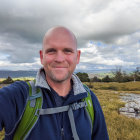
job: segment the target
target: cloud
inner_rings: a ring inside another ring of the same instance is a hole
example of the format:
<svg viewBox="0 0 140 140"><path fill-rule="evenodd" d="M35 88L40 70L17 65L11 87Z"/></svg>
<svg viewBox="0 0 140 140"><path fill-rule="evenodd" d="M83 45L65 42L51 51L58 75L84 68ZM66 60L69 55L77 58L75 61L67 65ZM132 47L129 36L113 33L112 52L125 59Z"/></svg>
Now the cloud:
<svg viewBox="0 0 140 140"><path fill-rule="evenodd" d="M115 65L120 65L132 67L140 65L139 59L140 55L139 51L140 45L139 39L140 37L140 20L139 16L140 10L140 4L139 0L97 0L79 0L81 1L69 0L66 1L62 0L58 1L56 0L46 1L42 0L38 1L30 0L10 0L12 1L4 0L5 1L0 0L1 3L0 8L0 55L1 67L7 63L10 69L19 66L19 69L23 69L23 65L29 68L29 64L32 67L39 67L36 59L40 57L38 52L42 46L42 39L46 31L51 27L58 25L66 26L67 27L74 32L78 39L78 47L82 50L81 61L78 67L82 69L91 69L91 65L98 69L103 68L107 68L112 67Z"/></svg>
<svg viewBox="0 0 140 140"><path fill-rule="evenodd" d="M40 60L38 59L35 60L37 61L30 63L19 63L17 66L17 63L12 63L8 61L7 60L3 61L0 60L0 70L9 70L8 68L10 67L10 70L36 70L40 67L41 67ZM19 68L20 66L20 69Z"/></svg>
<svg viewBox="0 0 140 140"><path fill-rule="evenodd" d="M41 49L41 45L39 44L32 44L23 39L16 35L6 34L5 36L5 34L2 36L0 36L0 50L2 51L0 51L5 57L5 59L12 63L31 63L35 61L34 59L37 57L39 57L39 49ZM1 61L1 57L0 59Z"/></svg>
<svg viewBox="0 0 140 140"><path fill-rule="evenodd" d="M101 11L96 13L92 12L86 16L85 20L84 21L86 26L88 27L85 27L87 31L85 35L83 32L84 37L88 38L86 39L91 39L103 41L107 43L112 43L117 39L125 35L133 33L140 29L140 19L135 17L138 17L140 12L139 7L140 3L137 2L139 1L134 1L126 0L120 1L122 0L117 0L119 1L114 1L110 2L109 6Z"/></svg>

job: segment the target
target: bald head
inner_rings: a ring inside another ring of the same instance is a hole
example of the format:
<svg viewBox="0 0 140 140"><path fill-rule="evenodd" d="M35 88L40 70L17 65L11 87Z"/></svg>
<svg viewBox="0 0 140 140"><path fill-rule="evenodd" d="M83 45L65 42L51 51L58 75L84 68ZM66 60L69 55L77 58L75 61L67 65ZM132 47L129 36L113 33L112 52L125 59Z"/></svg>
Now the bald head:
<svg viewBox="0 0 140 140"><path fill-rule="evenodd" d="M77 50L77 40L74 34L68 29L64 27L59 26L55 27L54 27L48 30L45 35L43 41L43 49L47 42L48 42L53 39L55 41L56 40L57 42L58 38L60 40L67 41L71 41L71 44L72 42L75 46Z"/></svg>

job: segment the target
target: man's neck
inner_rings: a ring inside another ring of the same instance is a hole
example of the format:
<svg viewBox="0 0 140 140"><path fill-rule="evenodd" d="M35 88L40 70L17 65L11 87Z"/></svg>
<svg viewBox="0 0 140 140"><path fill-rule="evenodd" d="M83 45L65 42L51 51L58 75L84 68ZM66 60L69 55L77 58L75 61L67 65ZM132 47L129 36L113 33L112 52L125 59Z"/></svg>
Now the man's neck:
<svg viewBox="0 0 140 140"><path fill-rule="evenodd" d="M52 86L50 87L54 89L52 90L55 90L58 94L59 96L63 96L63 97L67 96L69 92L71 89L71 83L69 78L68 80L61 82L56 82L49 80L47 80L48 84L50 85L48 86Z"/></svg>

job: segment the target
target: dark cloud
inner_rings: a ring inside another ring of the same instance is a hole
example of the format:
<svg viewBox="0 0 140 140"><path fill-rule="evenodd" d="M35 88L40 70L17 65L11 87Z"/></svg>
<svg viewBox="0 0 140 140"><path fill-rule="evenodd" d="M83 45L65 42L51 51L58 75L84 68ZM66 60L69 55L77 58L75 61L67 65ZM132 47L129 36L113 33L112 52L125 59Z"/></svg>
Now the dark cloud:
<svg viewBox="0 0 140 140"><path fill-rule="evenodd" d="M41 44L31 44L27 41L20 37L14 34L10 35L12 34L5 34L7 35L2 35L4 36L0 38L0 47L1 53L3 53L7 55L7 60L8 60L12 63L31 63L35 61L34 57L39 57L39 51L41 48Z"/></svg>
<svg viewBox="0 0 140 140"><path fill-rule="evenodd" d="M90 40L94 42L95 49L87 52L83 52L82 56L88 61L89 65L81 62L80 65L85 65L86 69L90 69L91 63L94 68L104 67L107 66L107 59L111 64L113 59L115 63L123 62L128 64L132 62L138 65L140 64L138 61L140 54L138 43L140 35L140 20L139 16L140 10L139 8L140 4L139 0L132 1L130 0L119 1L113 0L81 0L79 3L74 0L60 1L55 0L47 1L39 0L41 1L26 0L22 1L15 0L7 1L9 0L0 1L0 52L3 56L0 60L1 61L7 60L12 64L28 63L33 66L37 65L39 64L34 64L39 56L38 52L42 46L42 39L45 33L49 28L54 26L59 25L65 26L72 30L77 37L78 41L78 47L82 49L85 48L89 48L88 44ZM95 63L93 66L94 60L90 62L90 58L95 56L98 61L102 60L104 64L99 64ZM101 42L101 46L97 45ZM95 65L99 65L98 67Z"/></svg>

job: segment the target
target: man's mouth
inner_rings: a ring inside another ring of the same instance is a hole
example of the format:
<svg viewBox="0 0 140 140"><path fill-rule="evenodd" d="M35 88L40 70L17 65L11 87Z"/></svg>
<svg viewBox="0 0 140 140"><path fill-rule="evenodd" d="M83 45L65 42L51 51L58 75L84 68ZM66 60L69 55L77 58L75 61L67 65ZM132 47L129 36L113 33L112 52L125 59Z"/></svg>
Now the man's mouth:
<svg viewBox="0 0 140 140"><path fill-rule="evenodd" d="M67 68L67 66L51 66L54 68Z"/></svg>

